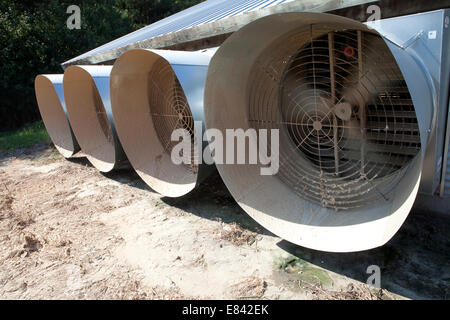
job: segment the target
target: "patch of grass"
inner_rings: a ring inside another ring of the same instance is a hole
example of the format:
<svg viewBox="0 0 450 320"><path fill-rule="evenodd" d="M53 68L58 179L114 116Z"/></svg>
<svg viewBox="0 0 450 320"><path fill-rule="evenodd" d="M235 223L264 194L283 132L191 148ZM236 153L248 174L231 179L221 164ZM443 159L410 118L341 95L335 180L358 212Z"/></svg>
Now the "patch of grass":
<svg viewBox="0 0 450 320"><path fill-rule="evenodd" d="M329 274L325 270L318 268L312 264L300 258L296 257L292 255L285 257L279 257L275 261L275 265L280 269L289 274L296 275L298 279L309 284L313 285L330 286L333 282Z"/></svg>
<svg viewBox="0 0 450 320"><path fill-rule="evenodd" d="M48 152L44 152L31 159L30 160L39 164L45 165L45 164L60 160L65 158L54 148L50 148Z"/></svg>
<svg viewBox="0 0 450 320"><path fill-rule="evenodd" d="M24 148L32 146L40 142L50 142L50 138L48 134L42 121L38 121L27 126L19 130L15 131L4 132L0 132L0 152L8 151L12 151L19 148Z"/></svg>
<svg viewBox="0 0 450 320"><path fill-rule="evenodd" d="M325 287L329 287L333 282L331 278L326 271L325 271L321 269L309 266L299 270L299 279L310 284L312 284L321 285Z"/></svg>

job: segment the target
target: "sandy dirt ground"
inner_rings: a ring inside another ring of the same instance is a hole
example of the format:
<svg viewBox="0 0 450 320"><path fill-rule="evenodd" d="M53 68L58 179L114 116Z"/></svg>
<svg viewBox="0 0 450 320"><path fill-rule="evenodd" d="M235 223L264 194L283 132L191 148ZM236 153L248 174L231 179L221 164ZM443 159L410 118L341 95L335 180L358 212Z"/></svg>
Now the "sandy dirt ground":
<svg viewBox="0 0 450 320"><path fill-rule="evenodd" d="M0 155L0 299L279 299L446 299L450 298L449 233L450 229L449 216L413 211L400 231L386 246L369 251L347 254L323 253L295 246L275 236L255 223L233 200L216 172L189 195L175 199L165 198L150 190L132 170L122 170L106 175L97 172L84 157L66 161L50 146L42 144L31 148ZM365 285L368 276L367 267L371 265L378 265L381 270L381 290Z"/></svg>

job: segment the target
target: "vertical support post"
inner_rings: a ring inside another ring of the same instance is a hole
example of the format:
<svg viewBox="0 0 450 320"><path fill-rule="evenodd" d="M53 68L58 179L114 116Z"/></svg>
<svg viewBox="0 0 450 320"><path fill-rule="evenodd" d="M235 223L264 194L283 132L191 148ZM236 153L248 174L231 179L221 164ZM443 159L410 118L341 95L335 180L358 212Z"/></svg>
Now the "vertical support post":
<svg viewBox="0 0 450 320"><path fill-rule="evenodd" d="M359 110L360 125L361 135L361 174L364 174L364 168L366 160L365 161L366 155L366 117L366 108L364 99L360 99ZM363 64L362 41L362 31L358 30L357 33L358 57L358 61L359 79L362 79L364 70L363 69Z"/></svg>
<svg viewBox="0 0 450 320"><path fill-rule="evenodd" d="M336 87L335 72L334 39L334 32L328 32L329 56L330 73L331 95L331 100L333 108L336 102ZM333 134L334 152L335 168L335 172L336 176L339 176L339 156L338 133L338 121L336 116L333 111Z"/></svg>

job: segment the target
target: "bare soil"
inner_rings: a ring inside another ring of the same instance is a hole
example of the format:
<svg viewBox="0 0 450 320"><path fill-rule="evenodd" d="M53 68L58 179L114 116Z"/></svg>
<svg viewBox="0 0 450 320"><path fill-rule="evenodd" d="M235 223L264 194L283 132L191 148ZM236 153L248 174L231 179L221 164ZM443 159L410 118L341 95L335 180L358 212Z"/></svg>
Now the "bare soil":
<svg viewBox="0 0 450 320"><path fill-rule="evenodd" d="M282 240L256 224L235 202L216 173L190 194L176 199L162 197L148 188L132 170L121 170L106 175L98 172L82 157L66 161L49 145L41 144L31 148L0 155L0 299L228 299L401 299L405 298L448 299L450 294L449 239L449 217L413 211L400 231L387 245L370 251L348 254L332 254L305 249ZM365 285L368 265L378 265L381 269L381 290Z"/></svg>

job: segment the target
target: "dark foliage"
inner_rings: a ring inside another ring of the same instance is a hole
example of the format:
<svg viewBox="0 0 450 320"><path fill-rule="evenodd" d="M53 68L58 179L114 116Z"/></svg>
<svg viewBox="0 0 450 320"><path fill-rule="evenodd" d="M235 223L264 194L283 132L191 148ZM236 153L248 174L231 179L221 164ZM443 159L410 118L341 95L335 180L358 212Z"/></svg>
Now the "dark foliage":
<svg viewBox="0 0 450 320"><path fill-rule="evenodd" d="M0 55L0 131L15 129L40 118L34 94L34 79L37 74L54 73L63 73L60 63L146 25L200 2L199 0L177 0L173 1L161 0L103 0L99 1L85 0L45 0L24 0L20 1L0 0L0 42L3 46ZM68 5L77 4L81 10L81 29L75 29L69 30L65 24L69 16L66 12Z"/></svg>

